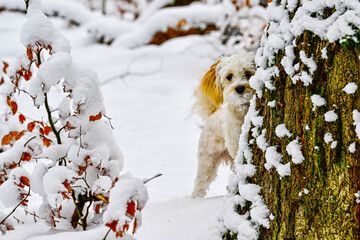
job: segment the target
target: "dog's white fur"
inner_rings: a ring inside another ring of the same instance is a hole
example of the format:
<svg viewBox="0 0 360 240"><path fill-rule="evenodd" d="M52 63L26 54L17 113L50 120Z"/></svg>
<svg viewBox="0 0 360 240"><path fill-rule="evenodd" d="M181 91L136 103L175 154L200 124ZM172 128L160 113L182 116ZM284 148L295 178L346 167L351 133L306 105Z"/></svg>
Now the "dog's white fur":
<svg viewBox="0 0 360 240"><path fill-rule="evenodd" d="M217 63L213 64L210 69L205 75L195 93L197 100L194 106L194 111L204 118L205 124L199 141L198 156L198 169L194 189L192 195L193 198L205 196L211 182L216 178L218 166L222 161L228 164L233 168L234 160L237 154L240 134L243 121L249 106L249 102L253 95L253 90L250 88L248 80L255 73L254 54L250 53L242 53L220 59Z"/></svg>

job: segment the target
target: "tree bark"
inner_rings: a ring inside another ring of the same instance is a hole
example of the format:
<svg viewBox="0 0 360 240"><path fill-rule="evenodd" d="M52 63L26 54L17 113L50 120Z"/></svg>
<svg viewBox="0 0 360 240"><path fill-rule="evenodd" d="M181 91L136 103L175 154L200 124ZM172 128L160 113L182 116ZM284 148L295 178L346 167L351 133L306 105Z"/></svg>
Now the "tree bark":
<svg viewBox="0 0 360 240"><path fill-rule="evenodd" d="M360 73L359 50L354 46L343 47L338 43L330 43L321 39L309 32L304 32L297 40L297 51L304 50L309 58L311 55L317 64L317 69L313 76L313 83L306 88L299 81L295 86L287 75L280 63L283 53L277 54L276 63L280 70L280 76L275 78L274 85L277 90L265 92L262 98L258 100L257 107L264 118L264 125L269 146L279 146L278 150L283 156L283 164L287 163L292 160L286 151L286 147L293 138L278 138L274 132L277 125L284 123L292 134L299 137L305 161L299 165L291 164L291 175L280 179L278 174L273 167L270 172L264 168L265 158L265 153L260 150L254 142L253 146L254 158L254 165L258 166L258 172L251 181L261 186L265 201L274 217L269 230L261 229L261 239L359 239L360 216L359 205L356 201L355 193L360 189L360 152L350 153L349 148L350 144L356 142L356 147L360 147L360 143L354 130L352 110L360 108L360 92L356 90L355 94L348 94L342 90L348 83L353 82L360 86ZM327 105L314 108L310 97L315 93L325 98ZM326 122L323 114L333 109L339 118L334 122ZM331 148L331 143L326 143L323 136L330 132L337 143L335 148ZM321 49L327 48L328 59L321 58ZM275 99L277 104L274 108L267 107L267 103Z"/></svg>
<svg viewBox="0 0 360 240"><path fill-rule="evenodd" d="M308 31L306 31L296 38L296 46L294 51L296 56L294 64L300 63L300 71L308 69L300 60L300 51L304 51L308 58L312 57L318 67L312 75L313 81L308 87L301 82L293 83L291 77L287 75L281 61L285 55L285 50L280 50L275 56L275 64L281 72L274 79L275 91L264 90L262 97L257 99L256 106L260 116L264 116L264 123L261 130L266 129L265 137L269 146L277 146L277 150L282 156L282 164L291 163L291 175L280 178L275 168L268 170L263 166L266 162L265 153L257 145L256 141L250 130L248 136L253 155L253 163L257 168L256 174L247 181L261 186L261 194L272 215L270 229L260 228L260 239L360 239L360 203L355 194L360 190L360 140L355 131L353 110L360 110L360 88L354 94L347 94L343 89L348 83L354 82L360 87L360 44L351 41L341 44L337 41L333 43L323 39ZM300 164L294 164L286 149L287 145L294 139L298 139L305 160ZM274 131L279 124L285 124L292 136L279 138ZM326 100L326 104L315 108L311 100L312 94L317 94ZM324 113L334 110L338 117L336 121L325 122ZM237 239L236 235L229 231L222 237L226 239ZM252 208L251 204L239 209L237 213L242 214ZM333 141L329 142L325 141L324 135L331 132ZM352 153L349 148L351 144L355 144L357 150ZM321 54L324 47L327 51L327 59ZM276 100L275 107L270 107L267 103ZM333 10L329 9L324 18L332 14ZM358 29L357 38L360 35Z"/></svg>

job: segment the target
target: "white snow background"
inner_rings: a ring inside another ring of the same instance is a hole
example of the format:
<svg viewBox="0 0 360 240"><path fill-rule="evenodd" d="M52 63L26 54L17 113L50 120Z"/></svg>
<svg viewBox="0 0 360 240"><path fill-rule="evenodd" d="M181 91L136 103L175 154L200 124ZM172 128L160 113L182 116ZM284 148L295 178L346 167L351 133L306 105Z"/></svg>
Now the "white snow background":
<svg viewBox="0 0 360 240"><path fill-rule="evenodd" d="M150 199L143 212L143 224L135 235L138 240L179 240L216 239L216 228L218 212L222 204L230 171L227 167L223 166L219 169L219 176L212 185L206 198L193 200L189 196L192 190L197 166L197 145L202 123L199 117L191 115L190 109L194 100L192 96L195 87L203 75L217 58L222 55L223 50L219 48L216 35L202 36L189 36L171 40L160 46L148 45L133 49L96 44L85 27L70 27L65 20L58 18L51 18L59 30L71 41L73 59L87 65L96 71L102 84L101 88L107 110L107 116L111 117L116 139L125 157L125 170L140 178L148 178L160 172L164 175L147 183ZM25 224L15 224L16 230L9 232L0 239L18 240L63 239L102 239L108 230L105 226L87 231L63 231L53 230L42 223L35 223L24 217ZM26 19L24 14L4 11L0 13L0 58L10 61L26 50L20 42L20 29ZM11 211L0 204L0 209L5 213ZM107 239L115 239L112 232Z"/></svg>

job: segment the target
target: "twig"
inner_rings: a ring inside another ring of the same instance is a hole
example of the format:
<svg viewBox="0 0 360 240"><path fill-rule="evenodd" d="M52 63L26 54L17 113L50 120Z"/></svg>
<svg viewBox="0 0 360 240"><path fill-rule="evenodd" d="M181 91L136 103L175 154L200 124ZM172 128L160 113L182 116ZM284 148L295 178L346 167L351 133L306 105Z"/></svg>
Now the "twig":
<svg viewBox="0 0 360 240"><path fill-rule="evenodd" d="M108 119L110 126L114 131L114 128L111 122L112 118L109 117L104 114L103 115L104 117Z"/></svg>
<svg viewBox="0 0 360 240"><path fill-rule="evenodd" d="M134 59L128 66L126 72L116 76L114 76L105 80L100 83L101 86L103 86L117 79L123 79L129 76L145 76L156 73L160 72L160 69L161 71L163 65L163 61L160 62L160 65L156 70L142 73L136 72L132 72L131 73L130 68L132 65L137 59Z"/></svg>
<svg viewBox="0 0 360 240"><path fill-rule="evenodd" d="M0 223L0 225L4 224L5 222L16 210L27 198L30 194L30 188L29 186L29 190L27 194L22 201L20 201L17 205L10 213L10 214L7 215Z"/></svg>
<svg viewBox="0 0 360 240"><path fill-rule="evenodd" d="M104 238L102 239L105 240L106 240L107 237L111 230L111 229L110 227L106 234Z"/></svg>
<svg viewBox="0 0 360 240"><path fill-rule="evenodd" d="M159 173L154 176L150 178L144 180L143 183L145 184L154 179L163 175L164 174Z"/></svg>

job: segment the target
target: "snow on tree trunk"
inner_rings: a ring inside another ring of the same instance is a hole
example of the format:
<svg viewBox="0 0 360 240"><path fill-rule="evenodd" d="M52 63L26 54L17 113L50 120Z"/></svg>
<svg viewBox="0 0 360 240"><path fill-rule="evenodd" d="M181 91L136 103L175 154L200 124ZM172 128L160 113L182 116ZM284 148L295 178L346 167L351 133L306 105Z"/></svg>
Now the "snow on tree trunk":
<svg viewBox="0 0 360 240"><path fill-rule="evenodd" d="M240 140L240 149L237 159L237 173L231 177L230 186L233 192L226 202L221 219L221 230L224 239L329 239L360 239L360 213L360 151L358 150L360 142L360 94L357 88L360 83L360 1L309 1L277 1L269 6L270 23L263 36L262 42L256 58L258 69L254 77L250 80L257 93L252 102ZM267 207L257 212L259 202L263 201ZM250 186L259 191L243 191ZM263 220L265 224L260 223L259 217ZM266 224L267 219L271 225Z"/></svg>

